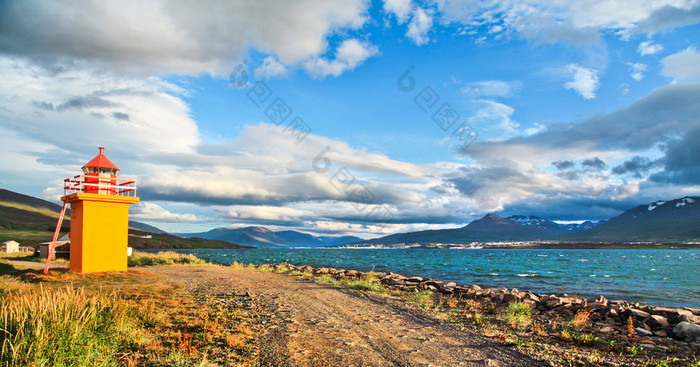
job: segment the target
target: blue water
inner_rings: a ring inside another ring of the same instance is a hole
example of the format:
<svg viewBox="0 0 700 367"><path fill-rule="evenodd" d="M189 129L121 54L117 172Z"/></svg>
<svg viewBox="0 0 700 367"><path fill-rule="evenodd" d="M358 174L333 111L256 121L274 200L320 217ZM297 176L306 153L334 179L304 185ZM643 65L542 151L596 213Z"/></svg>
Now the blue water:
<svg viewBox="0 0 700 367"><path fill-rule="evenodd" d="M700 308L700 250L593 250L487 249L458 250L454 249L187 249L178 252L192 253L201 258L219 264L230 264L234 261L259 264L287 262L291 264L365 271L373 270L398 273L407 276L418 276L463 284L476 284L482 286L516 288L541 293L563 293L578 294L588 298L602 294L609 299L620 299L660 306L682 306Z"/></svg>

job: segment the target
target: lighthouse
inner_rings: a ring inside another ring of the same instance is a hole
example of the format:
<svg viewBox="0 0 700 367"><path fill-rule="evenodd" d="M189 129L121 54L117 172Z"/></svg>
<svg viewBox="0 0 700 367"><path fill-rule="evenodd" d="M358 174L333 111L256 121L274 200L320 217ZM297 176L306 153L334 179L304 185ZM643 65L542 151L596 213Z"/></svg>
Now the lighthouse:
<svg viewBox="0 0 700 367"><path fill-rule="evenodd" d="M85 273L111 271L127 271L128 223L128 210L130 205L140 201L136 194L136 181L116 177L120 169L104 155L104 148L100 146L98 155L82 167L83 174L64 180L64 196L60 199L66 204L70 204L71 211L70 240L70 272Z"/></svg>

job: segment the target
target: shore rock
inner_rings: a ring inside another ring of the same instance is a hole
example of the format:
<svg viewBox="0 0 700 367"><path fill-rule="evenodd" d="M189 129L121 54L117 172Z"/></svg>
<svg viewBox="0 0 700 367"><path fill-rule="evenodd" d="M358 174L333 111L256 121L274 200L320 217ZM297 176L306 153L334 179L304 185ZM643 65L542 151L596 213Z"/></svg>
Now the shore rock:
<svg viewBox="0 0 700 367"><path fill-rule="evenodd" d="M700 325L691 323L684 321L682 321L675 326L673 330L674 335L679 339L683 339L687 341L700 341Z"/></svg>

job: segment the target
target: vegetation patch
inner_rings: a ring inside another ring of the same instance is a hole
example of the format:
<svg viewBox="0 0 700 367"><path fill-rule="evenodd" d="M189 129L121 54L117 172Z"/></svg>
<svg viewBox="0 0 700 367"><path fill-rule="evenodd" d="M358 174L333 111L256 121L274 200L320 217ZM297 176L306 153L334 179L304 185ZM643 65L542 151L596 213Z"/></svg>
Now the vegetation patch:
<svg viewBox="0 0 700 367"><path fill-rule="evenodd" d="M168 265L177 264L198 265L207 264L204 260L198 258L192 254L185 254L177 253L172 251L160 252L154 254L137 251L134 251L132 255L128 259L128 266L132 267L135 266L147 266Z"/></svg>
<svg viewBox="0 0 700 367"><path fill-rule="evenodd" d="M516 329L523 329L528 326L532 323L532 316L533 310L531 305L526 303L518 302L511 302L507 307L500 318L506 323L512 327Z"/></svg>
<svg viewBox="0 0 700 367"><path fill-rule="evenodd" d="M8 275L0 277L0 347L0 365L9 367L20 366L196 366L219 365L254 365L257 353L255 342L256 334L251 330L252 318L243 304L196 297L174 284L163 281L161 276L148 272L131 270L123 273L74 274L63 271L51 271L47 277L37 272L23 274L24 281Z"/></svg>

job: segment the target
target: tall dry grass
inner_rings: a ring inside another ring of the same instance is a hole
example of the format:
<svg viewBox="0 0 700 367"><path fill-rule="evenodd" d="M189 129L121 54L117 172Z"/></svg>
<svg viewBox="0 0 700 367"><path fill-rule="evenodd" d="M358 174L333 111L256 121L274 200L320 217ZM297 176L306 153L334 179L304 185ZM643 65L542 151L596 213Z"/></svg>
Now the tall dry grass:
<svg viewBox="0 0 700 367"><path fill-rule="evenodd" d="M70 285L63 288L53 290L41 288L37 291L11 291L3 297L3 301L0 305L0 365L6 366L119 366L117 353L128 349L130 345L136 345L139 335L132 318L128 314L129 306L114 293L87 294L83 288L76 289Z"/></svg>
<svg viewBox="0 0 700 367"><path fill-rule="evenodd" d="M128 259L128 266L149 266L160 265L183 264L189 264L196 265L205 264L206 262L192 254L183 254L169 251L154 253L148 253L137 251L135 251Z"/></svg>

